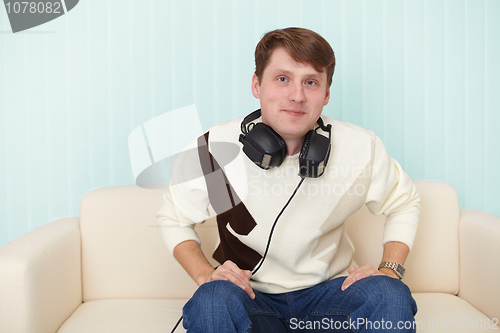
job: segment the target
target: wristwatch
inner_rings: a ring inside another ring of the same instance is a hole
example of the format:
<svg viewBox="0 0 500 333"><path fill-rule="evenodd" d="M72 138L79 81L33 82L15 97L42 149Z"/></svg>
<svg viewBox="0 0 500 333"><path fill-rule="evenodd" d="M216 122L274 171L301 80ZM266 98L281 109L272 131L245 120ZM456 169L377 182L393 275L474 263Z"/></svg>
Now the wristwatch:
<svg viewBox="0 0 500 333"><path fill-rule="evenodd" d="M402 279L405 273L405 269L402 265L398 263L382 261L378 267L378 269L383 268L389 268L393 270L395 272L399 279Z"/></svg>

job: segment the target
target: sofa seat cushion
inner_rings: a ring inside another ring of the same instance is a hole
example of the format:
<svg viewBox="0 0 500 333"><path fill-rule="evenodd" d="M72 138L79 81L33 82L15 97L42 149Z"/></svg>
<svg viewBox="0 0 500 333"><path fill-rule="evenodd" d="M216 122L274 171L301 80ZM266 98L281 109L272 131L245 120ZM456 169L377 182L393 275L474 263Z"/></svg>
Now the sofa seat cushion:
<svg viewBox="0 0 500 333"><path fill-rule="evenodd" d="M413 295L418 307L418 311L415 320L417 324L417 333L444 332L469 332L486 331L491 332L492 329L498 329L498 324L495 325L488 317L464 300L454 295L442 293L414 293Z"/></svg>
<svg viewBox="0 0 500 333"><path fill-rule="evenodd" d="M57 332L60 333L86 333L90 332L97 333L137 333L141 332L156 333L160 333L170 332L181 315L183 306L187 301L187 299L173 299L169 300L157 299L119 299L115 300L99 300L82 303L68 319L63 324ZM181 325L175 332L185 332Z"/></svg>
<svg viewBox="0 0 500 333"><path fill-rule="evenodd" d="M57 332L62 333L111 333L115 332L128 333L148 332L149 333L170 332L181 315L183 306L188 299L173 299L169 300L149 299L124 299L122 300L100 300L85 302L70 316ZM416 316L417 327L419 333L432 332L460 332L481 331L479 325L485 332L493 329L493 322L463 299L453 295L441 293L414 293L413 296L418 306L418 312ZM175 332L185 332L181 324ZM491 324L488 329L486 323Z"/></svg>

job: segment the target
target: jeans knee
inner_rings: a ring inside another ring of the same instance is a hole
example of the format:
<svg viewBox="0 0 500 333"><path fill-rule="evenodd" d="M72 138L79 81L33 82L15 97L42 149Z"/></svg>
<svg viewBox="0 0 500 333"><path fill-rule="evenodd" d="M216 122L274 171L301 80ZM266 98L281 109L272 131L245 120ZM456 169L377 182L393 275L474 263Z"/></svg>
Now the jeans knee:
<svg viewBox="0 0 500 333"><path fill-rule="evenodd" d="M225 301L227 298L227 296L231 296L236 293L238 293L238 289L241 289L233 283L228 281L222 280L217 280L202 284L195 293L193 297L204 299L208 299L212 301Z"/></svg>
<svg viewBox="0 0 500 333"><path fill-rule="evenodd" d="M407 285L400 280L391 277L383 276L373 276L372 279L372 286L375 297L374 299L384 303L393 305L400 306L408 307L412 309L413 314L415 314L417 310L416 308L416 304L413 298L410 290Z"/></svg>
<svg viewBox="0 0 500 333"><path fill-rule="evenodd" d="M247 295L240 287L231 282L223 280L218 280L205 283L200 286L185 307L185 311L191 310L200 313L204 313L209 312L215 309L232 308L240 306Z"/></svg>
<svg viewBox="0 0 500 333"><path fill-rule="evenodd" d="M405 283L398 279L393 278L389 277L382 277L387 286L385 290L390 290L389 295L389 297L394 297L409 301L413 300L410 289L408 287Z"/></svg>
<svg viewBox="0 0 500 333"><path fill-rule="evenodd" d="M238 332L242 330L244 331L249 327L251 323L246 311L247 303L251 298L239 287L231 282L220 280L204 283L197 290L193 296L186 304L183 309L184 323L184 327L198 332L216 332L228 330ZM225 329L221 329L222 325ZM244 327L241 329L236 327Z"/></svg>

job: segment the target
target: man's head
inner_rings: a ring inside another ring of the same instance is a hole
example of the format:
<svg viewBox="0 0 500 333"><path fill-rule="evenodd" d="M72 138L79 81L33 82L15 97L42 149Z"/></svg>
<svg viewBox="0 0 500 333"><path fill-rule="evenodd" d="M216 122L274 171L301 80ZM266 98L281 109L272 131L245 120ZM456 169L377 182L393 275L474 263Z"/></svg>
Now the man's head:
<svg viewBox="0 0 500 333"><path fill-rule="evenodd" d="M256 50L256 71L252 79L252 94L260 100L262 122L272 127L286 142L289 156L298 153L302 144L305 134L314 127L321 114L323 107L328 103L330 95L330 88L335 62L334 54L329 44L318 34L309 30L298 28L289 28L281 30L277 30L267 33L258 44Z"/></svg>
<svg viewBox="0 0 500 333"><path fill-rule="evenodd" d="M331 84L335 66L335 59L334 52L328 42L321 36L315 32L307 29L291 27L292 28L279 29L266 33L255 48L255 63L256 67L255 72L256 76L261 80L263 73L268 64L272 54L276 48L284 48L287 52L295 61L310 64L319 72L326 70L328 88Z"/></svg>

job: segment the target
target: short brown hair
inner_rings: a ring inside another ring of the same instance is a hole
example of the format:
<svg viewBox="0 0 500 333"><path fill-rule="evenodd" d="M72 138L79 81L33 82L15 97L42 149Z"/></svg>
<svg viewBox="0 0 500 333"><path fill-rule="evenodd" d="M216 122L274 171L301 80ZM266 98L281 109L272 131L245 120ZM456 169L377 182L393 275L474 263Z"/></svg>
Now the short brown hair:
<svg viewBox="0 0 500 333"><path fill-rule="evenodd" d="M255 72L260 82L264 71L274 50L279 47L283 47L294 60L298 62L307 63L311 64L316 71L323 72L326 68L327 80L327 86L331 86L335 63L335 59L334 52L328 42L316 32L303 28L289 27L291 28L279 29L266 33L257 45L255 51L255 63L256 67Z"/></svg>

